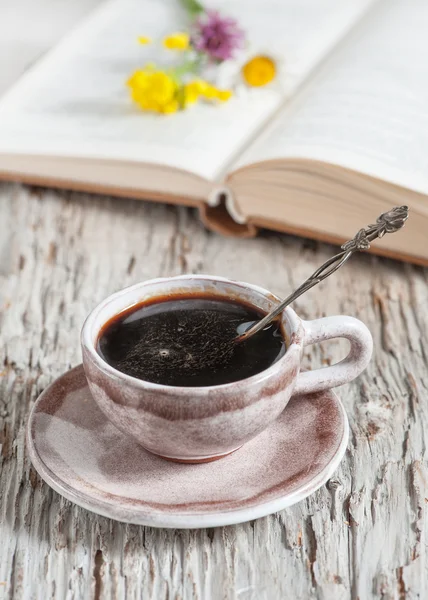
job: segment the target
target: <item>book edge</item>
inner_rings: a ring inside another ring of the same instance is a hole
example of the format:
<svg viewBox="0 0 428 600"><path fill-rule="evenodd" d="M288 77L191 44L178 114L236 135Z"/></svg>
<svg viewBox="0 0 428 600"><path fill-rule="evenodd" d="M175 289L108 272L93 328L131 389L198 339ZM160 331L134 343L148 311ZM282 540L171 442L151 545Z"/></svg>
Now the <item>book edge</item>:
<svg viewBox="0 0 428 600"><path fill-rule="evenodd" d="M311 239L325 243L339 245L347 240L341 237L312 230L307 228L292 226L281 222L259 218L250 218L244 223L237 223L228 211L226 202L220 202L213 206L209 204L207 199L172 195L146 191L139 189L130 189L79 183L80 182L49 179L42 177L34 177L18 176L12 173L0 172L0 181L45 187L63 190L67 189L84 193L108 195L132 199L136 199L154 202L164 202L175 205L181 205L198 209L201 220L208 229L222 235L245 238L255 237L261 228L268 230ZM398 252L373 245L368 252L372 254L421 266L428 266L428 259L415 255Z"/></svg>

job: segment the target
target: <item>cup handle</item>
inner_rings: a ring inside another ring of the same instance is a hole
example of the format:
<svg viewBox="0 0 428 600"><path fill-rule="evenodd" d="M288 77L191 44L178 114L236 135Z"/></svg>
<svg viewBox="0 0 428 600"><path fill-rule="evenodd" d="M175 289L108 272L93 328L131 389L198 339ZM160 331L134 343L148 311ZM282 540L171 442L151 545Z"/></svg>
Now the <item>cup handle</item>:
<svg viewBox="0 0 428 600"><path fill-rule="evenodd" d="M347 338L350 343L350 351L345 359L334 365L310 371L302 372L298 375L293 394L304 394L317 392L347 383L356 378L367 366L371 358L373 347L372 337L367 327L360 320L347 316L334 316L308 321L302 321L304 332L304 346L335 338Z"/></svg>

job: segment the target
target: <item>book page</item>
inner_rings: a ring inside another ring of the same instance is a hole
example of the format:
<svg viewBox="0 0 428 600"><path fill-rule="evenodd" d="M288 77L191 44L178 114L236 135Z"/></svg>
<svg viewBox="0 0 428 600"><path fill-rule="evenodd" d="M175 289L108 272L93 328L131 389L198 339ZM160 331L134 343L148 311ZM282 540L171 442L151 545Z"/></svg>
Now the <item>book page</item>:
<svg viewBox="0 0 428 600"><path fill-rule="evenodd" d="M0 14L0 97L15 82L22 73L52 47L77 23L82 20L83 16L88 14L103 0L74 0L70 2L58 2L58 0L2 0Z"/></svg>
<svg viewBox="0 0 428 600"><path fill-rule="evenodd" d="M177 0L111 0L93 14L78 30L71 34L37 66L24 77L0 103L0 153L15 153L139 161L186 170L208 179L216 180L239 151L249 143L264 122L280 105L339 38L346 33L370 4L372 0L239 0L206 2L208 7L223 9L225 14L236 16L251 42L245 53L271 52L287 65L285 78L264 89L238 90L233 99L219 107L200 105L174 115L162 116L143 113L131 104L125 82L129 74L147 62L168 60L171 55L159 45L141 47L136 42L138 35L148 35L155 39L188 26L187 17ZM242 54L233 65L238 69Z"/></svg>
<svg viewBox="0 0 428 600"><path fill-rule="evenodd" d="M303 89L252 148L242 156L236 167L273 159L290 158L316 159L352 169L422 193L428 194L428 3L424 0L386 0L372 10L319 72L318 76Z"/></svg>

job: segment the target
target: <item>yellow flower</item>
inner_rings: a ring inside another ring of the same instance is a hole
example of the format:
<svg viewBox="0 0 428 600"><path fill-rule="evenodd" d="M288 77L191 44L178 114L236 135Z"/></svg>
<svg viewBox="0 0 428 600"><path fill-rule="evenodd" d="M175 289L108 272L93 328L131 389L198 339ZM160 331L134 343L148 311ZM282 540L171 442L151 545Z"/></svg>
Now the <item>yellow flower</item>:
<svg viewBox="0 0 428 600"><path fill-rule="evenodd" d="M137 38L139 39L138 40L139 44L144 45L150 44L152 41L150 37L145 36L141 36Z"/></svg>
<svg viewBox="0 0 428 600"><path fill-rule="evenodd" d="M178 85L170 75L151 66L146 66L144 69L136 71L130 78L127 83L131 90L131 96L134 102L140 106L143 110L152 111L165 114L176 112L179 108L178 95Z"/></svg>
<svg viewBox="0 0 428 600"><path fill-rule="evenodd" d="M185 85L185 100L189 103L193 103L201 97L207 100L218 100L222 102L227 101L232 96L232 92L229 90L222 90L203 80L195 80Z"/></svg>
<svg viewBox="0 0 428 600"><path fill-rule="evenodd" d="M184 107L196 103L200 96L200 82L197 80L188 83L184 85L183 90L183 101Z"/></svg>
<svg viewBox="0 0 428 600"><path fill-rule="evenodd" d="M211 100L218 100L222 102L229 100L232 95L232 91L228 90L222 90L217 88L211 84L205 83L205 85L201 91L201 95L205 98Z"/></svg>
<svg viewBox="0 0 428 600"><path fill-rule="evenodd" d="M142 69L134 72L127 82L131 92L131 98L142 110L166 114L173 113L195 103L200 99L223 102L229 99L232 94L230 90L221 90L203 80L198 79L182 84L167 72L160 70L154 65L149 64Z"/></svg>
<svg viewBox="0 0 428 600"><path fill-rule="evenodd" d="M170 50L184 51L188 49L190 45L190 38L188 34L183 32L176 32L164 38L163 43L164 47Z"/></svg>
<svg viewBox="0 0 428 600"><path fill-rule="evenodd" d="M228 100L231 96L232 92L228 90L221 90L203 80L197 80L191 81L183 86L183 108L196 102L201 98L212 101L218 100L223 102Z"/></svg>
<svg viewBox="0 0 428 600"><path fill-rule="evenodd" d="M261 87L271 82L276 77L276 64L272 59L266 56L256 56L245 64L242 69L242 75L247 84L254 87Z"/></svg>
<svg viewBox="0 0 428 600"><path fill-rule="evenodd" d="M232 95L232 91L230 90L217 90L217 99L221 101L222 102L228 101L231 97Z"/></svg>

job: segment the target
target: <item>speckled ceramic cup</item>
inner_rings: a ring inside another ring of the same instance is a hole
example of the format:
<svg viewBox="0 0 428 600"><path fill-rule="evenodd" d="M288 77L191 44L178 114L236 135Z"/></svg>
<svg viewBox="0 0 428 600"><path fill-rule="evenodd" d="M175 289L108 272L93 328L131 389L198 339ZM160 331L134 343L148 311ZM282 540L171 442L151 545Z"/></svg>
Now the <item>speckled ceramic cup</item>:
<svg viewBox="0 0 428 600"><path fill-rule="evenodd" d="M122 373L111 366L97 353L96 345L99 334L104 324L121 311L151 298L170 294L175 298L180 295L187 296L194 292L241 301L267 312L279 302L278 298L258 286L232 281L218 277L188 275L176 277L146 281L109 296L92 311L84 323L81 336L84 368L92 395L101 409L117 428L134 438L150 452L171 460L194 463L215 460L236 450L263 430L282 413L292 394L302 394L320 391L349 382L360 374L368 364L372 351L372 338L366 326L355 318L344 316L329 317L305 322L289 307L284 311L281 318L281 326L287 345L287 353L266 370L246 379L231 383L207 387L185 387L167 386L143 381ZM338 364L317 370L300 373L301 359L304 346L337 337L347 338L350 342L350 351L347 357Z"/></svg>

